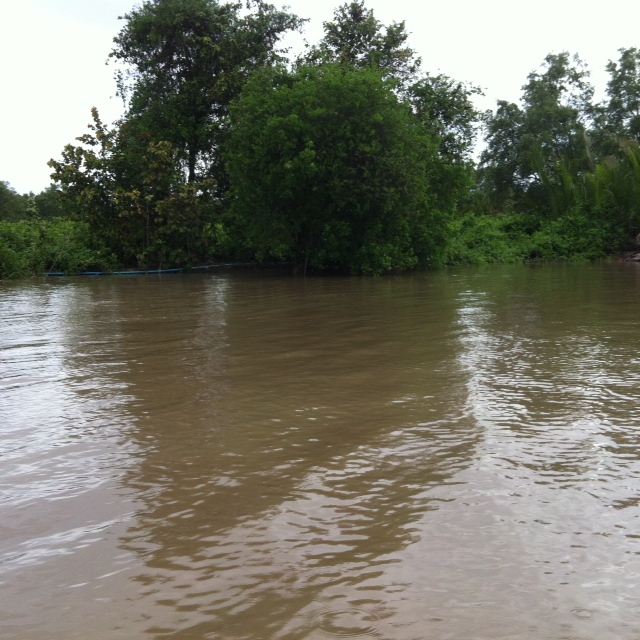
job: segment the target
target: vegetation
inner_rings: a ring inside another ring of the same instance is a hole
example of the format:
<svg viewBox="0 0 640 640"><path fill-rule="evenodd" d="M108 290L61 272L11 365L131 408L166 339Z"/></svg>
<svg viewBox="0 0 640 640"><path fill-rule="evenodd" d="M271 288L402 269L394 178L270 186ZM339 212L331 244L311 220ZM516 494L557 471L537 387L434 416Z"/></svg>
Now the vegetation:
<svg viewBox="0 0 640 640"><path fill-rule="evenodd" d="M116 268L117 262L107 249L91 232L88 223L59 218L49 220L25 220L14 222L0 221L0 278L9 278L26 277L46 271L58 271L72 274L85 270L112 270Z"/></svg>
<svg viewBox="0 0 640 640"><path fill-rule="evenodd" d="M335 10L333 21L324 23L325 34L321 41L297 62L304 65L320 65L328 63L340 63L354 69L378 69L385 79L394 79L399 87L405 89L415 80L422 62L407 44L409 35L406 31L404 22L392 24L386 27L375 18L372 10L365 9L364 1L360 0L342 5Z"/></svg>
<svg viewBox="0 0 640 640"><path fill-rule="evenodd" d="M489 211L507 214L514 212L525 214L539 221L547 234L564 234L554 246L568 245L563 251L555 250L550 256L543 253L541 257L595 257L632 248L631 241L640 229L640 146L638 142L640 117L640 53L635 49L621 49L619 63L610 62L607 67L611 77L607 87L607 99L601 104L593 105L593 89L588 82L588 73L577 57L570 58L568 53L547 56L542 73L532 72L523 90L522 106L499 101L497 112L487 118L487 147L482 155L479 170L480 190ZM590 238L591 252L582 250L585 238Z"/></svg>
<svg viewBox="0 0 640 640"><path fill-rule="evenodd" d="M618 61L609 61L606 98L597 105L585 64L567 52L547 55L540 69L529 73L519 103L499 101L494 113L479 113L472 101L479 90L471 84L423 71L403 22L383 26L361 0L338 6L320 41L292 61L279 43L289 31L300 29L305 20L260 0L249 0L248 4L215 0L145 0L126 15L109 57L125 66L115 77L126 111L119 121L107 126L94 108L88 132L64 148L60 158L50 162L54 184L39 194L17 194L7 183L0 181L0 277L23 276L49 269L70 271L121 266L160 268L233 258L287 261L300 272L315 270L376 274L420 266L553 259L594 259L630 249L640 229L640 49L620 49ZM481 127L486 141L477 166L472 155Z"/></svg>
<svg viewBox="0 0 640 640"><path fill-rule="evenodd" d="M379 273L391 269L404 269L432 262L442 242L443 223L437 191L432 186L440 169L437 141L398 99L377 69L347 69L337 64L325 64L319 67L300 67L292 74L283 69L268 70L253 77L233 112L231 134L226 156L233 189L232 219L239 235L253 254L290 262L306 271L307 267L362 273Z"/></svg>

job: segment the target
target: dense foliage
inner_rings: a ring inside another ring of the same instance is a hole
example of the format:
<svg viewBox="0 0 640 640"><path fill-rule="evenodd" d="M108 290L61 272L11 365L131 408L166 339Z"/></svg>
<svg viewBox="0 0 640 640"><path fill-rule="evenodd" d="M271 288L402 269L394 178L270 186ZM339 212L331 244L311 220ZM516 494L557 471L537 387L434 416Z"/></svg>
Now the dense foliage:
<svg viewBox="0 0 640 640"><path fill-rule="evenodd" d="M404 21L383 25L361 0L344 3L324 25L324 37L292 61L279 44L288 31L300 29L305 20L259 0L246 3L211 0L145 0L128 12L109 58L118 63L117 87L127 110L114 125L104 124L95 108L87 133L65 147L60 158L50 162L54 184L39 194L17 194L8 183L0 182L0 277L25 275L46 269L77 270L94 266L169 267L227 258L287 261L299 271L328 269L351 273L378 273L427 265L554 259L592 259L634 248L633 241L640 231L640 49L620 49L618 61L609 61L606 97L597 104L584 62L566 52L546 56L540 69L529 72L519 102L498 101L495 112L479 113L472 101L479 90L471 84L422 70L422 62L411 47ZM485 144L476 167L473 154L481 127Z"/></svg>
<svg viewBox="0 0 640 640"><path fill-rule="evenodd" d="M127 112L112 129L103 124L94 108L89 132L78 139L81 144L65 146L61 160L51 162L54 180L60 183L70 210L87 222L124 264L162 267L213 259L224 247L219 219L227 188L226 170L221 163L219 148L228 128L228 108L254 69L280 60L277 44L283 34L300 26L299 18L258 0L249 2L245 11L241 3L219 3L213 0L148 0L124 16L125 25L116 38L112 57L128 65L118 76L119 94L126 100Z"/></svg>
<svg viewBox="0 0 640 640"><path fill-rule="evenodd" d="M487 146L481 157L479 177L486 210L503 213L518 212L546 222L549 229L563 229L563 233L570 234L572 227L557 221L580 219L591 230L586 236L593 238L593 254L604 254L632 248L632 240L640 230L640 55L637 49L621 49L619 63L609 62L607 69L610 74L605 102L593 104L593 89L588 80L588 72L577 56L571 58L568 53L547 56L542 72L532 72L524 88L521 105L500 101L495 113L487 119ZM585 234L570 235L576 255L585 255L579 247Z"/></svg>
<svg viewBox="0 0 640 640"><path fill-rule="evenodd" d="M51 220L25 220L14 222L0 221L0 278L25 277L48 271L71 273L86 270L112 270L116 268L117 262L100 240L93 235L87 223L56 218Z"/></svg>
<svg viewBox="0 0 640 640"><path fill-rule="evenodd" d="M234 111L227 159L233 190L232 218L250 248L259 256L289 261L303 268L331 268L349 272L378 273L391 269L401 269L432 261L443 240L438 197L431 185L440 168L437 141L400 101L376 69L346 69L339 65L326 64L316 68L302 67L292 74L283 69L268 70L253 77Z"/></svg>
<svg viewBox="0 0 640 640"><path fill-rule="evenodd" d="M378 69L385 79L395 79L399 88L406 88L417 76L421 61L407 43L409 36L403 22L385 26L375 18L373 11L366 8L363 0L357 0L338 7L334 13L334 20L323 23L325 35L317 45L311 48L297 63L304 65L313 65L336 62L347 65L355 69Z"/></svg>
<svg viewBox="0 0 640 640"><path fill-rule="evenodd" d="M213 178L219 182L223 173L217 151L224 136L229 104L239 93L248 77L255 69L272 64L282 59L277 46L283 34L300 26L301 22L297 17L259 0L248 0L246 12L242 2L220 3L210 0L148 0L124 16L125 25L114 41L116 46L110 56L126 64L127 72L118 74L119 93L128 100L127 125L139 130L155 142L162 140L171 143L189 183Z"/></svg>
<svg viewBox="0 0 640 640"><path fill-rule="evenodd" d="M530 72L527 83L523 88L522 105L499 101L496 113L488 117L486 128L487 145L481 156L481 179L483 188L497 208L503 208L507 200L517 199L534 207L541 202L542 174L560 158L580 171L588 166L586 128L593 89L587 81L588 73L579 59L565 52L558 55L549 54L545 59L543 72Z"/></svg>

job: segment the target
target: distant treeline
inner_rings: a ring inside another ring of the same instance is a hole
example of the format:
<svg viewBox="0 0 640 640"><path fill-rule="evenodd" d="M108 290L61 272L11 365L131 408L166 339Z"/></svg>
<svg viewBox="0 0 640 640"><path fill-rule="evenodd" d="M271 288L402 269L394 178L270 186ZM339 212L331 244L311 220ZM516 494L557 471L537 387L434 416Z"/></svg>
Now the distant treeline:
<svg viewBox="0 0 640 640"><path fill-rule="evenodd" d="M528 74L519 104L499 101L495 112L481 112L474 107L475 85L427 72L409 43L405 22L382 25L361 0L342 5L324 25L324 37L294 60L278 45L285 34L303 27L304 19L258 0L250 0L249 6L206 0L146 0L127 13L109 56L121 64L115 81L126 108L121 120L106 126L94 108L88 132L64 148L59 159L50 161L54 184L40 194L20 195L0 182L0 277L20 276L46 269L70 270L124 266L148 268L184 266L224 259L289 262L298 272L321 271L374 274L420 267L543 259L593 259L630 249L640 229L640 50L620 49L618 60L609 62L605 101L596 104L586 65L566 52L548 55L539 69ZM480 134L486 144L478 162L471 155Z"/></svg>

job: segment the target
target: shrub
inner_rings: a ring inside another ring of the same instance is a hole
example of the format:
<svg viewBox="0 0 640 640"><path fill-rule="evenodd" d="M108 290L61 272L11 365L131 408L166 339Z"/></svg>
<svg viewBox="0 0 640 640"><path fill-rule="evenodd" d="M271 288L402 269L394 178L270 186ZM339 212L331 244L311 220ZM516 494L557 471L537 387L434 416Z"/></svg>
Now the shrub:
<svg viewBox="0 0 640 640"><path fill-rule="evenodd" d="M92 236L86 223L73 221L60 218L49 220L36 220L12 222L0 221L0 278L13 278L26 277L39 274L45 271L61 271L70 274L89 269L104 270L113 270L116 266L114 259L104 247Z"/></svg>

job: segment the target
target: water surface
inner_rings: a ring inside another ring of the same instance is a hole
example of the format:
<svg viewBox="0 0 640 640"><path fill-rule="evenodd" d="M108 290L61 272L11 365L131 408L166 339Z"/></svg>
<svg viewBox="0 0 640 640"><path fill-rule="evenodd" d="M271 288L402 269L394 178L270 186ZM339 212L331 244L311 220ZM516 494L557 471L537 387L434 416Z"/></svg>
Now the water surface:
<svg viewBox="0 0 640 640"><path fill-rule="evenodd" d="M137 638L291 640L370 638L385 640L464 639L589 640L640 638L640 269L634 263L500 267L381 278L294 278L275 273L216 273L128 278L74 278L0 283L0 638L32 640Z"/></svg>

